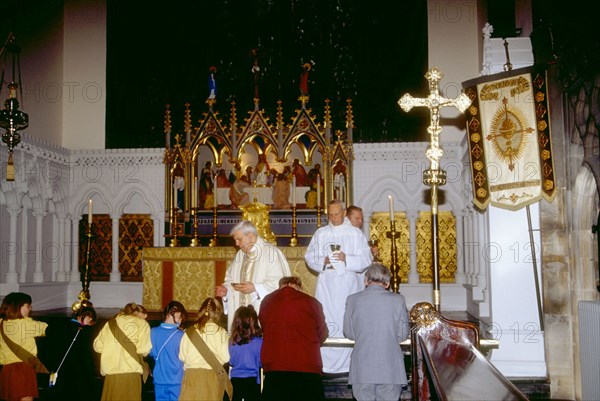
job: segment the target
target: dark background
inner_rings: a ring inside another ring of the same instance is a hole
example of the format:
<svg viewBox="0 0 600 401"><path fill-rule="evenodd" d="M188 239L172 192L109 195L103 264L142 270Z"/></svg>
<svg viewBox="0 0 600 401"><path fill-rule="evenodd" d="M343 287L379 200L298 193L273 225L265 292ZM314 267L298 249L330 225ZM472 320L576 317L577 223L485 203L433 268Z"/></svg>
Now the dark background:
<svg viewBox="0 0 600 401"><path fill-rule="evenodd" d="M242 124L247 112L253 109L252 49L256 50L262 74L259 86L260 106L274 123L277 100L281 100L286 123L300 105L298 83L302 64L311 60L316 62L310 74L308 106L321 122L325 98L330 100L334 130L343 130L347 98L352 100L355 121L354 142L415 141L427 140L428 111L422 107L405 114L396 103L402 94L409 92L415 96L427 95L427 83L423 76L427 70L427 0L402 1L398 0L229 0L167 1L107 0L107 83L106 148L164 147L163 121L166 104L171 104L174 134L182 131L184 104L190 103L194 125L206 110L208 67L217 67L217 102L215 107L225 123L229 123L230 101L236 100L238 124ZM578 80L600 69L600 36L597 32L597 14L589 1L531 0L533 29L532 40L536 62L558 64L560 83L567 89ZM10 31L21 37L51 23L64 0L0 0L0 31L3 40ZM484 0L488 20L494 27L494 37L519 36L514 16L515 0ZM4 99L7 90L4 86L1 95Z"/></svg>
<svg viewBox="0 0 600 401"><path fill-rule="evenodd" d="M184 103L190 102L194 124L206 110L209 66L217 67L217 102L215 106L225 123L229 122L230 102L235 99L239 125L254 106L254 82L251 70L254 58L250 51L256 50L262 75L259 84L260 106L274 121L278 99L282 101L284 117L287 123L300 105L298 82L303 62L315 61L309 76L310 103L318 121L322 121L325 98L330 100L334 128L343 130L347 99L352 99L356 126L354 141L416 140L425 135L418 129L427 113L403 113L396 102L407 91L426 91L427 83L423 77L427 69L427 14L425 1L303 0L249 0L181 1L170 2L168 7L152 7L141 1L113 0L108 2L107 105L107 147L123 147L164 146L163 124L165 104L171 104L174 133L182 132Z"/></svg>

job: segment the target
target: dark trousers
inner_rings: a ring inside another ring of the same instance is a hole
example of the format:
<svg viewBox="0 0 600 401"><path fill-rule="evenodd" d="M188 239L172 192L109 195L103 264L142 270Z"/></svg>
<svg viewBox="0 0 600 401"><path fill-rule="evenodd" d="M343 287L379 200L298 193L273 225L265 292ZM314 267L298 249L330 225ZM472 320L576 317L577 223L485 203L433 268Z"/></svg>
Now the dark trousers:
<svg viewBox="0 0 600 401"><path fill-rule="evenodd" d="M275 371L265 373L262 398L263 401L304 401L308 400L315 401L324 401L324 394L322 382L320 374L301 372Z"/></svg>
<svg viewBox="0 0 600 401"><path fill-rule="evenodd" d="M260 385L257 381L257 377L241 378L237 378L233 377L231 380L233 387L233 396L232 401L260 401Z"/></svg>

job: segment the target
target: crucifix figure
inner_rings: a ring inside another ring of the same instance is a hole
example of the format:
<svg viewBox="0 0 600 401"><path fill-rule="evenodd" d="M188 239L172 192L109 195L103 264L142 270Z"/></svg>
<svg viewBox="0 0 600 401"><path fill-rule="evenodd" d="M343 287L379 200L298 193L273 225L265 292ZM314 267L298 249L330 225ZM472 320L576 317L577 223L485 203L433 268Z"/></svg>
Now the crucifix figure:
<svg viewBox="0 0 600 401"><path fill-rule="evenodd" d="M463 112L471 103L469 97L464 93L455 99L448 99L440 95L438 85L443 77L443 73L433 66L424 77L429 81L429 96L425 98L414 98L407 93L402 96L398 102L401 108L406 112L410 111L414 106L427 106L430 111L430 125L427 129L430 135L430 145L426 152L426 156L431 162L430 169L423 172L423 183L431 187L431 212L433 279L433 302L437 310L440 311L439 255L438 242L438 197L437 192L438 186L446 184L446 172L440 168L440 160L444 153L439 142L439 137L442 130L439 124L439 113L441 108L452 106Z"/></svg>
<svg viewBox="0 0 600 401"><path fill-rule="evenodd" d="M425 77L429 82L429 94L427 98L414 98L408 93L404 94L398 102L400 106L405 112L409 112L414 106L427 106L430 110L430 126L427 128L430 135L430 146L426 152L426 156L431 162L431 170L439 170L439 161L443 155L443 151L439 144L439 135L443 129L439 125L439 112L442 107L452 106L458 109L459 111L464 112L471 102L468 96L464 93L455 99L448 99L440 95L438 85L443 77L443 73L433 66L426 74Z"/></svg>

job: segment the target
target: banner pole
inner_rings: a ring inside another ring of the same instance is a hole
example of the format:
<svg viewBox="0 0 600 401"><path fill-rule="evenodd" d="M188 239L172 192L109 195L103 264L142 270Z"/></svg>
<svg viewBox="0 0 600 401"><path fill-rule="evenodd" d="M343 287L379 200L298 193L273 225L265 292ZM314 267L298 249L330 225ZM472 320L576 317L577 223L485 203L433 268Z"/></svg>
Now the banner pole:
<svg viewBox="0 0 600 401"><path fill-rule="evenodd" d="M543 312L542 304L540 296L540 288L537 267L537 260L535 248L535 243L534 239L531 218L530 207L528 204L526 207L528 227L530 242L531 255L533 264L532 264L535 286L540 328L541 331L544 331L544 327Z"/></svg>

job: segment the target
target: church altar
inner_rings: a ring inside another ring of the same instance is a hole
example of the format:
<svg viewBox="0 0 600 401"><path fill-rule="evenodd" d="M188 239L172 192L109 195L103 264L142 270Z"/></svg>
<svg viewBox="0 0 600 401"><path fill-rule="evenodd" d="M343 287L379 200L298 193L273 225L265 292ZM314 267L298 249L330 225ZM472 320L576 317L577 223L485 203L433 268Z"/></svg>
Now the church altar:
<svg viewBox="0 0 600 401"><path fill-rule="evenodd" d="M205 298L214 296L214 289L216 285L222 283L228 266L235 256L237 250L233 247L152 247L143 249L143 290L142 303L149 311L162 311L165 305L172 300L177 300L183 304L188 311L197 311ZM304 259L306 247L280 247L289 264L292 275L301 277L305 292L314 295L317 276L310 271L306 265Z"/></svg>
<svg viewBox="0 0 600 401"><path fill-rule="evenodd" d="M255 199L259 202L270 206L273 202L273 187L247 187L243 190L249 194L251 202ZM217 188L217 201L218 205L230 205L229 192L230 188ZM305 197L310 188L302 186L304 187L295 187L295 199L298 204L302 204L306 203ZM290 191L290 197L289 201L291 204L293 200L293 196Z"/></svg>

